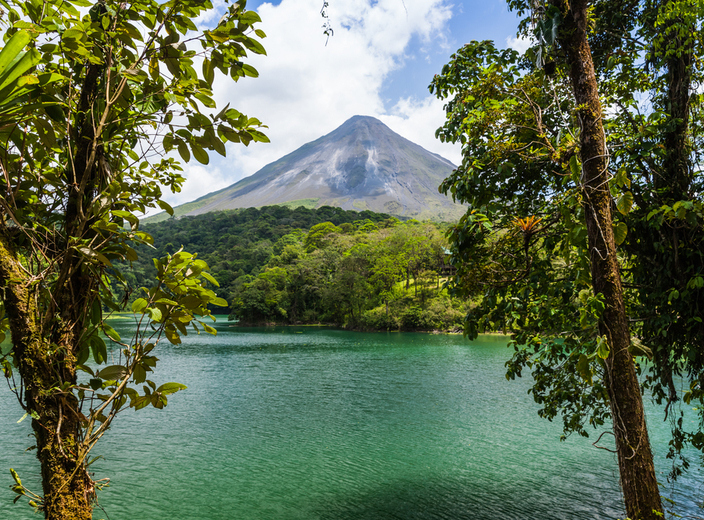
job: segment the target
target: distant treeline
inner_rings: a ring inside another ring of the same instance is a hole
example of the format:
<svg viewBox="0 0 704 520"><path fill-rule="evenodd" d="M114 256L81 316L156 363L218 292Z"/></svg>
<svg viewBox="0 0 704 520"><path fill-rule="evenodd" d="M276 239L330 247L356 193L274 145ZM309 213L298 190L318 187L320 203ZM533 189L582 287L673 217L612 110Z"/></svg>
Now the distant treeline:
<svg viewBox="0 0 704 520"><path fill-rule="evenodd" d="M442 289L441 278L449 268L445 262L445 240L438 225L413 221L402 222L392 216L369 211L357 212L327 206L316 209L271 206L205 214L144 225L144 229L153 236L156 249L140 248L140 260L125 270L125 277L135 299L138 287L151 285L155 272L151 258L174 253L182 247L207 262L220 285L216 292L230 303L230 317L243 325L321 323L368 329L448 329L459 327L466 311L465 306L449 298Z"/></svg>

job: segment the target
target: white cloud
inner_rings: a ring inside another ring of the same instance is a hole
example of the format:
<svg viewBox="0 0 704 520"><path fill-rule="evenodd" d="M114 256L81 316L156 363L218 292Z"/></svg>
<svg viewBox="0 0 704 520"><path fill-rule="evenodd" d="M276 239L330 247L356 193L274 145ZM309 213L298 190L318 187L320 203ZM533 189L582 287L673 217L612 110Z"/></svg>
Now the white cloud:
<svg viewBox="0 0 704 520"><path fill-rule="evenodd" d="M515 36L513 37L507 37L506 40L507 47L511 48L522 54L535 43L533 39L523 36Z"/></svg>
<svg viewBox="0 0 704 520"><path fill-rule="evenodd" d="M164 197L171 205L178 205L192 201L202 196L227 186L231 183L225 173L223 173L220 167L211 165L205 166L194 162L187 165L188 170L186 180L180 193L174 194L169 193Z"/></svg>
<svg viewBox="0 0 704 520"><path fill-rule="evenodd" d="M429 96L421 100L411 99L402 99L393 107L391 114L379 116L381 120L394 131L413 142L420 145L430 151L440 155L457 165L461 162L461 146L447 143L441 143L435 136L435 131L445 123L445 113L443 109L445 102Z"/></svg>
<svg viewBox="0 0 704 520"><path fill-rule="evenodd" d="M261 73L258 79L247 78L235 83L224 77L216 80L214 93L219 106L228 104L251 117L256 117L269 127L266 131L272 144L253 144L248 148L228 143L228 157L222 161L212 156L211 166L183 165L189 183L180 196L166 196L170 203L179 204L231 184L306 143L330 132L354 115L368 115L377 117L403 136L455 162L460 158L457 150L434 139L434 131L443 123L442 103L430 97L423 99L401 99L387 114L380 92L389 73L402 67L409 58L409 43L416 38L425 45L444 45L447 25L452 13L447 0L348 0L332 3L328 11L334 32L326 47L320 14L321 0L283 0L279 5L263 4L257 9L263 21L259 26L269 36L262 41L268 56L251 56L246 60Z"/></svg>

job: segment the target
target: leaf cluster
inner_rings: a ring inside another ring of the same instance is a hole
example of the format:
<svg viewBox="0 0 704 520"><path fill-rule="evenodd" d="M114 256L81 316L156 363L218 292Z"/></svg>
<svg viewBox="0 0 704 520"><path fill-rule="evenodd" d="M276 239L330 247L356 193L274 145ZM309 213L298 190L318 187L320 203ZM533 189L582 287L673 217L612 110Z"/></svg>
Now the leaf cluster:
<svg viewBox="0 0 704 520"><path fill-rule="evenodd" d="M465 329L471 337L484 330L502 330L513 333L515 355L507 364L509 379L530 368L535 381L532 392L544 416L551 419L562 414L565 431L586 434L585 425L600 426L609 415L602 380L602 362L608 350L596 327L600 315L599 294L590 294L590 253L587 248L581 173L579 108L571 100L569 76L554 35L560 31L560 20L549 2L508 2L520 14L530 14L518 30L533 35L534 46L522 57L511 50L497 50L491 42L471 42L456 52L429 89L445 102L447 121L436 133L441 140L462 144L463 162L440 188L470 206L465 216L448 233L453 262L457 270L453 285L456 295L483 297L481 304L469 314ZM671 2L600 1L592 3L589 13L590 39L604 113L614 228L632 334L631 350L655 399L664 404L673 429L670 456L675 457L689 444L702 448L701 424L688 431L679 402L700 403L702 383L702 247L702 95L695 90L702 81L702 2L684 0Z"/></svg>

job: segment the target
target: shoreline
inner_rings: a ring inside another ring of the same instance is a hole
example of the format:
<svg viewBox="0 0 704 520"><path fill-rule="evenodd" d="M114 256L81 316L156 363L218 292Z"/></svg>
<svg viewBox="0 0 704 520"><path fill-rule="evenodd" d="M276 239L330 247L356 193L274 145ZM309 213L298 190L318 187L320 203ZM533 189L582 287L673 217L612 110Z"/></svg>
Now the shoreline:
<svg viewBox="0 0 704 520"><path fill-rule="evenodd" d="M364 332L377 333L381 332L398 333L404 333L409 332L414 333L458 335L463 335L464 331L461 327L457 327L450 329L380 329L362 328L346 327L335 324L313 323L303 323L299 324L268 322L239 324L239 322L231 322L227 327L234 328L264 328L287 327L326 327L353 332ZM510 335L499 332L487 332L480 335L493 335L507 337Z"/></svg>

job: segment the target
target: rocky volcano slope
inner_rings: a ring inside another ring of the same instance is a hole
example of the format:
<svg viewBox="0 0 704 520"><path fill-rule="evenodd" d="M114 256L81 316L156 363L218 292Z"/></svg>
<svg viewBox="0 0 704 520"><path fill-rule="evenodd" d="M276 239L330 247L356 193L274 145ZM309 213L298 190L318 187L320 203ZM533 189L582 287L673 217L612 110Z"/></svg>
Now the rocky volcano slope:
<svg viewBox="0 0 704 520"><path fill-rule="evenodd" d="M288 206L304 205L308 207L335 206L352 210L369 210L407 217L448 221L457 219L464 212L464 208L438 192L438 186L454 169L453 164L398 135L377 119L364 116L354 116L331 133L305 145L229 187L207 195L180 208L177 215L194 215L221 210L284 204Z"/></svg>

